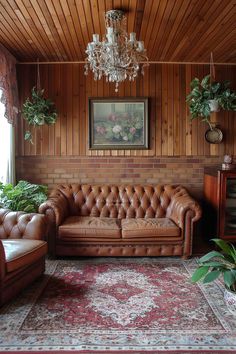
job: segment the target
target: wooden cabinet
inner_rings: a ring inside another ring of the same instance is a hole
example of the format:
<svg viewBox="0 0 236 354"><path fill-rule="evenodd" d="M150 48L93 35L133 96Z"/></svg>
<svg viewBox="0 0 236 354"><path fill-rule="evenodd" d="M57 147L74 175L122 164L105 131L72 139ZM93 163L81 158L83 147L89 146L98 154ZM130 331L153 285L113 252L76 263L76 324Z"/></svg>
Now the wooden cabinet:
<svg viewBox="0 0 236 354"><path fill-rule="evenodd" d="M204 216L205 232L208 234L209 238L217 237L231 241L236 241L236 170L209 169L205 169L204 178Z"/></svg>

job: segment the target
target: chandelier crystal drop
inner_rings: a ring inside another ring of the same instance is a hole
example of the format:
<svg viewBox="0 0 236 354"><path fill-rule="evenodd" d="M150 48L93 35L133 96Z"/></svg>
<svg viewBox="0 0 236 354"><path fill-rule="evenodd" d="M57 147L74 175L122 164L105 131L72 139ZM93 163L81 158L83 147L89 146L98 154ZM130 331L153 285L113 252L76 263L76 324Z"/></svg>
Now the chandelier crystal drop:
<svg viewBox="0 0 236 354"><path fill-rule="evenodd" d="M141 68L141 73L144 74L144 67L149 65L144 46L144 42L136 40L136 33L132 32L128 35L126 31L126 18L123 11L119 10L111 10L105 13L105 21L106 33L100 42L99 34L93 34L93 41L89 43L85 52L87 55L85 67L85 73L87 76L89 67L94 74L94 79L98 80L105 76L107 82L115 82L115 92L118 92L119 83L124 81L128 78L131 82L137 77L139 69Z"/></svg>

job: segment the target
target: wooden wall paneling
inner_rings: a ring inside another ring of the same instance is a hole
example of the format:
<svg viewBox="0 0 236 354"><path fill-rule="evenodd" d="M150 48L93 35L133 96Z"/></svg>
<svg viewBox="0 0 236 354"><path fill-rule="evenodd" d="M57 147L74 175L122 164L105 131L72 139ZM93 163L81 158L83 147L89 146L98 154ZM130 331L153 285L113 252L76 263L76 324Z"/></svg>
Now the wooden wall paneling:
<svg viewBox="0 0 236 354"><path fill-rule="evenodd" d="M167 156L168 154L168 67L165 63L162 66L162 120L161 124L162 136L162 142L161 140L162 148L162 155Z"/></svg>
<svg viewBox="0 0 236 354"><path fill-rule="evenodd" d="M57 112L58 110L56 105L56 101L57 91L55 85L56 66L54 65L49 65L48 70L48 85L49 99L51 99L55 106L56 110ZM48 140L49 138L48 145L49 145L48 149L49 149L48 153L50 156L54 156L55 154L55 140L56 142L55 135L55 124L49 126L49 135Z"/></svg>
<svg viewBox="0 0 236 354"><path fill-rule="evenodd" d="M75 64L72 68L72 155L74 156L79 155L79 142L80 144L79 131L80 127L79 126L79 118L80 120L79 113L81 109L79 105L79 97L80 87L79 68L79 64Z"/></svg>
<svg viewBox="0 0 236 354"><path fill-rule="evenodd" d="M148 90L145 94L146 97L149 97L149 112L150 116L149 121L149 150L144 150L144 155L147 156L154 156L155 154L155 143L156 137L155 139L156 127L156 79L157 81L156 72L156 65L152 65L149 69L149 85ZM146 83L145 77L142 77L142 81Z"/></svg>
<svg viewBox="0 0 236 354"><path fill-rule="evenodd" d="M179 65L180 74L179 87L179 92L180 112L180 119L179 123L180 135L180 145L179 154L183 156L186 155L186 122L188 119L187 115L186 102L186 69L185 65Z"/></svg>
<svg viewBox="0 0 236 354"><path fill-rule="evenodd" d="M157 156L161 156L162 154L162 128L161 130L163 117L162 116L162 65L158 64L160 65L156 65L155 87L156 97L156 105L155 126L155 155Z"/></svg>
<svg viewBox="0 0 236 354"><path fill-rule="evenodd" d="M181 124L180 109L180 83L179 85L180 77L180 72L179 74L180 69L179 65L174 65L173 70L173 136L173 147L174 145L173 154L176 156L180 155L180 128Z"/></svg>
<svg viewBox="0 0 236 354"><path fill-rule="evenodd" d="M168 99L167 97L168 109L168 114L167 118L168 124L168 149L167 147L168 156L172 156L173 155L174 143L173 145L174 139L174 129L173 131L174 119L173 115L174 113L174 86L173 88L174 80L174 74L173 65L168 65L168 76L167 81L168 79L167 85Z"/></svg>
<svg viewBox="0 0 236 354"><path fill-rule="evenodd" d="M66 103L67 101L67 113L66 111L67 119L67 128L66 132L67 148L67 155L73 155L72 150L73 152L73 79L72 74L73 76L72 65L67 65L67 70L66 68L67 73L66 78L66 92L63 93L67 96Z"/></svg>
<svg viewBox="0 0 236 354"><path fill-rule="evenodd" d="M187 105L186 106L186 114L185 112L186 118L186 150L185 152L186 156L191 155L192 155L192 123L189 118L190 116L189 109ZM186 69L185 86L185 97L189 94L190 90L190 83L192 78L191 69L191 65L186 65L185 71Z"/></svg>
<svg viewBox="0 0 236 354"><path fill-rule="evenodd" d="M61 155L67 155L67 96L67 86L66 88L67 83L67 79L68 73L67 75L67 70L68 64L63 64L65 65L61 65L61 99L63 100L61 106L60 104L61 116Z"/></svg>
<svg viewBox="0 0 236 354"><path fill-rule="evenodd" d="M61 122L63 118L62 117L62 106L63 104L61 94L61 70L62 66L60 65L55 65L55 74L53 82L53 84L55 92L55 103L58 115L57 122L56 120L55 127L55 155L60 156L61 154Z"/></svg>
<svg viewBox="0 0 236 354"><path fill-rule="evenodd" d="M209 66L183 65L150 65L149 69L145 71L145 77L139 76L135 82L126 82L121 84L117 95L114 83L106 83L105 79L95 82L91 73L86 78L82 64L51 65L40 65L41 87L46 89L45 93L55 102L59 117L55 125L36 128L30 127L33 137L33 145L23 139L24 133L28 128L22 117L18 120L16 129L17 143L17 155L24 156L30 155L85 156L164 156L209 156L215 156L222 155L226 152L234 152L236 143L235 124L235 113L220 111L210 118L219 122L224 134L224 139L222 144L215 145L207 143L204 136L207 125L198 119L191 123L189 119L189 110L185 102L186 96L190 91L190 82L195 75L201 78L209 72ZM94 151L88 150L88 97L98 97L138 97L142 96L150 98L150 150L145 150L104 150ZM36 85L37 77L36 65L18 66L18 71L20 98L21 105L30 94L32 87ZM218 67L216 80L220 81L230 79L232 83L231 87L235 90L235 68Z"/></svg>
<svg viewBox="0 0 236 354"><path fill-rule="evenodd" d="M86 108L88 104L88 95L86 82L87 80L87 75L86 78L84 74L84 70L83 66L81 71L81 65L79 65L79 103L80 111L78 112L79 126L79 143L80 141L79 148L79 155L83 155L82 156L86 155L88 131L87 122L87 113Z"/></svg>
<svg viewBox="0 0 236 354"><path fill-rule="evenodd" d="M41 141L37 141L37 144L41 145L41 153L43 156L47 156L49 153L49 126L46 124L44 124L41 129ZM48 76L49 72L49 65L43 65L45 66L40 66L40 78L42 78L40 81L42 80L42 83L41 88L44 89L44 93L45 97L50 98L51 100L51 96L49 92L49 80Z"/></svg>

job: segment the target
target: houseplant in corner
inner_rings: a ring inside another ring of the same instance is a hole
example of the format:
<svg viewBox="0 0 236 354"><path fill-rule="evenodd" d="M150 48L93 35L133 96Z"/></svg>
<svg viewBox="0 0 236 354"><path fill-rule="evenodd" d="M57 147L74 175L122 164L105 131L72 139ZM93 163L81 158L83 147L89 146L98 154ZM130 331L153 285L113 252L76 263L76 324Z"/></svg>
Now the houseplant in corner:
<svg viewBox="0 0 236 354"><path fill-rule="evenodd" d="M9 209L15 211L22 211L30 213L33 212L37 212L39 205L46 201L47 197L47 186L35 184L30 183L22 180L15 186L11 184L4 184L0 181L0 208L4 208Z"/></svg>
<svg viewBox="0 0 236 354"><path fill-rule="evenodd" d="M198 267L193 274L191 278L192 282L197 282L201 279L205 283L209 283L217 279L222 274L223 278L225 288L224 297L227 306L230 312L236 315L236 250L232 243L228 243L221 239L211 239L221 249L218 251L212 251L208 253L199 259L198 263Z"/></svg>
<svg viewBox="0 0 236 354"><path fill-rule="evenodd" d="M51 100L44 98L44 90L42 89L33 87L32 91L32 95L31 99L28 97L23 105L22 111L25 119L28 123L30 125L36 126L40 126L45 124L50 125L56 123L57 115L54 104ZM29 140L32 144L32 136L30 131L26 131L25 136L25 140Z"/></svg>
<svg viewBox="0 0 236 354"><path fill-rule="evenodd" d="M197 77L192 80L190 85L192 90L189 95L187 95L186 101L189 107L190 112L191 116L190 118L191 120L199 118L209 124L211 130L212 126L210 122L210 118L211 112L218 111L219 109L236 111L236 93L229 88L231 82L227 81L221 82L211 81L211 75L207 75L200 81Z"/></svg>

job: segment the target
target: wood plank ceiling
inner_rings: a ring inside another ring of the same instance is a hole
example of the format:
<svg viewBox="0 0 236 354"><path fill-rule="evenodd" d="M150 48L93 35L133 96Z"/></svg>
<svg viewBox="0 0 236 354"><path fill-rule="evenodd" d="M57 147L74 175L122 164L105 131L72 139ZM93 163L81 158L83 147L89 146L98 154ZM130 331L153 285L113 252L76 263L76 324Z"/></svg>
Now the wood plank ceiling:
<svg viewBox="0 0 236 354"><path fill-rule="evenodd" d="M41 60L39 61L85 61L85 49L93 33L105 34L104 12L111 9L124 9L127 13L127 32L133 31L137 33L137 38L144 41L150 61L163 62L209 62L210 52L214 52L214 61L218 63L236 63L236 0L90 0L0 0L0 41L21 62Z"/></svg>

